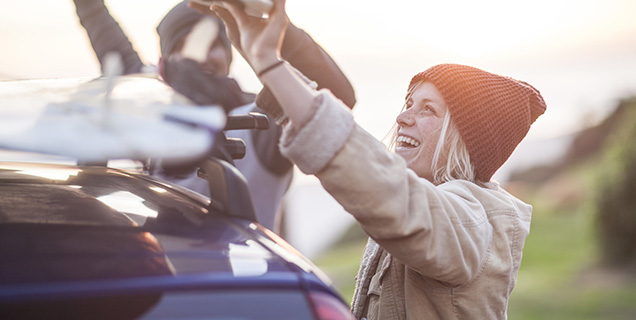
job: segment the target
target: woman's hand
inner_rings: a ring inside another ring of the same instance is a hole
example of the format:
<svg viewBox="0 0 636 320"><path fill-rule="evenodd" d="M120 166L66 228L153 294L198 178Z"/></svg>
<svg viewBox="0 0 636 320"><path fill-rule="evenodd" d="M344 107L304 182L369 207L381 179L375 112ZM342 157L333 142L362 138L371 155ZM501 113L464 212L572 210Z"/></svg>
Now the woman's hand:
<svg viewBox="0 0 636 320"><path fill-rule="evenodd" d="M225 23L229 37L233 44L248 62L256 73L271 65L280 59L280 52L285 33L289 20L285 11L285 0L273 0L274 4L272 10L267 18L260 18L251 16L247 14L239 7L229 2L225 2L221 5L213 5L211 8Z"/></svg>
<svg viewBox="0 0 636 320"><path fill-rule="evenodd" d="M243 57L244 55L240 46L240 35L235 21L229 12L228 13L226 9L223 13L227 16L222 20L226 26L226 33L232 44ZM212 10L212 6L204 5L199 3L193 2L189 2L188 6L198 11L199 13L212 16L216 18L220 18L219 14Z"/></svg>
<svg viewBox="0 0 636 320"><path fill-rule="evenodd" d="M281 50L282 44L289 22L285 9L285 0L273 0L273 7L267 18L260 18L248 15L239 7L228 2L220 2L206 9L196 5L190 1L190 6L201 11L210 10L224 21L228 35L234 46L248 62L252 68L259 76L260 81L270 89L275 99L279 102L284 114L290 121L292 126L302 126L312 114L310 110L316 93L293 69L285 63L280 64ZM267 68L268 72L262 73Z"/></svg>
<svg viewBox="0 0 636 320"><path fill-rule="evenodd" d="M192 8L196 10L201 14L214 15L210 8L210 6L195 2L190 1L189 3L188 1L188 7Z"/></svg>

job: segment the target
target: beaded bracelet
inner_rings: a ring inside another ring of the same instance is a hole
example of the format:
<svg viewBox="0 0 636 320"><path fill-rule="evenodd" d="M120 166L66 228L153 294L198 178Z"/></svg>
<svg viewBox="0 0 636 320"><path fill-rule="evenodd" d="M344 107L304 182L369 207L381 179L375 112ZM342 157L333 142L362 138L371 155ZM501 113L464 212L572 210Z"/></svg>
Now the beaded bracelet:
<svg viewBox="0 0 636 320"><path fill-rule="evenodd" d="M278 60L278 61L269 66L257 73L257 75L259 78L263 76L266 73L276 68L286 62L284 61L286 60Z"/></svg>

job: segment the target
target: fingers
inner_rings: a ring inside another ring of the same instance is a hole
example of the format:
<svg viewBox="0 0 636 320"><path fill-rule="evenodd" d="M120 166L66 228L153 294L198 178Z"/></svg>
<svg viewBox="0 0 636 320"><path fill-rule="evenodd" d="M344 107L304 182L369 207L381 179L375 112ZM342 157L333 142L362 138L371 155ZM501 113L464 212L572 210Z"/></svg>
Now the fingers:
<svg viewBox="0 0 636 320"><path fill-rule="evenodd" d="M216 5L212 5L210 8L226 25L227 28L235 30L237 29L237 25L236 21L231 13L224 7Z"/></svg>
<svg viewBox="0 0 636 320"><path fill-rule="evenodd" d="M213 5L210 7L223 22L225 25L228 36L233 44L237 47L240 43L240 33L236 21L232 15L228 10L221 6Z"/></svg>
<svg viewBox="0 0 636 320"><path fill-rule="evenodd" d="M277 25L280 28L285 29L287 24L289 20L286 13L285 8L286 0L273 0L274 5L269 15L269 19L272 23Z"/></svg>
<svg viewBox="0 0 636 320"><path fill-rule="evenodd" d="M223 20L228 20L228 18L233 19L230 12L224 6L216 4L214 4L209 8L213 11Z"/></svg>
<svg viewBox="0 0 636 320"><path fill-rule="evenodd" d="M215 14L210 10L210 6L201 4L199 3L192 2L188 2L188 7L189 7L196 10L197 11L202 14L213 15Z"/></svg>
<svg viewBox="0 0 636 320"><path fill-rule="evenodd" d="M273 0L273 5L274 3L271 13L270 11L270 15L273 14L278 14L276 15L284 14L282 15L286 14L285 12L286 0Z"/></svg>
<svg viewBox="0 0 636 320"><path fill-rule="evenodd" d="M233 18L235 25L240 26L247 24L249 18L242 8L238 7L235 3L231 2L216 2L219 3L212 6L215 7L220 8L230 13Z"/></svg>

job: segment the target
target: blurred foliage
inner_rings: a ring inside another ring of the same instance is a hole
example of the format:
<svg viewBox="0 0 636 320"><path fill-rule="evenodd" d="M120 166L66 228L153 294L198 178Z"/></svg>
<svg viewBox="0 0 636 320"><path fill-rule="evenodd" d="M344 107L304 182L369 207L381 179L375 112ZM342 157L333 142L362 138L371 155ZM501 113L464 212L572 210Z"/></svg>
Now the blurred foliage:
<svg viewBox="0 0 636 320"><path fill-rule="evenodd" d="M519 183L506 187L514 194L533 205L534 209L530 234L525 243L522 262L518 275L518 281L509 301L508 312L509 319L633 319L636 315L636 277L623 271L601 267L596 232L595 204L596 176L599 161L597 157L588 159L562 171L543 183L530 185Z"/></svg>
<svg viewBox="0 0 636 320"><path fill-rule="evenodd" d="M352 299L355 287L355 278L357 274L362 257L363 251L367 241L367 236L358 223L352 223L335 244L314 261L324 272L328 274L333 281L335 286L346 301L350 303Z"/></svg>
<svg viewBox="0 0 636 320"><path fill-rule="evenodd" d="M599 169L599 176L598 197L596 205L598 226L598 233L602 262L610 266L619 267L636 267L636 98L621 101L619 107L624 109L623 116L606 143Z"/></svg>

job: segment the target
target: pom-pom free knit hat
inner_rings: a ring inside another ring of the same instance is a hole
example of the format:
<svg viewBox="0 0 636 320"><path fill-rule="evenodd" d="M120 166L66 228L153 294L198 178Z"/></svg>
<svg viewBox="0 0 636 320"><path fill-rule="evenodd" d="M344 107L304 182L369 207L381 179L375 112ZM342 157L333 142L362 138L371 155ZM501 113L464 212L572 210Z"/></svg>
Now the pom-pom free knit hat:
<svg viewBox="0 0 636 320"><path fill-rule="evenodd" d="M204 15L192 8L188 7L188 0L181 2L175 6L167 13L159 24L156 29L160 39L160 49L162 57L166 58L175 48L190 32L200 19L211 16ZM219 31L217 41L220 41L226 50L230 61L232 60L232 49L230 41L225 31L225 27L220 18L215 17L215 21L219 24Z"/></svg>
<svg viewBox="0 0 636 320"><path fill-rule="evenodd" d="M521 141L526 135L531 125L539 116L545 112L546 105L539 91L532 86L525 82L487 72L477 68L454 64L441 64L432 67L414 76L409 85L409 91L421 81L431 82L441 94L468 150L472 162L476 171L476 178L481 181L488 182L496 171L504 164Z"/></svg>

